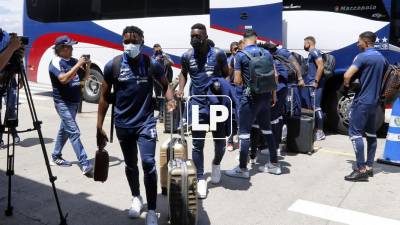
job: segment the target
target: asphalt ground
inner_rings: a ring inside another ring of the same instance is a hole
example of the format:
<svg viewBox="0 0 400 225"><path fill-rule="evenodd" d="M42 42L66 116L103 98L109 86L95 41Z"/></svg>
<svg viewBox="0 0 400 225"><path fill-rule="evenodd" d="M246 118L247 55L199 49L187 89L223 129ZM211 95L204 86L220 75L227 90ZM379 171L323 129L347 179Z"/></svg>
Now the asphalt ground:
<svg viewBox="0 0 400 225"><path fill-rule="evenodd" d="M252 166L250 179L246 180L230 178L223 175L220 185L210 185L207 199L199 201L199 225L309 225L368 224L379 225L400 224L400 168L381 164L375 164L375 175L369 182L359 183L347 182L342 178L350 172L355 159L351 143L346 135L328 135L326 140L315 144L318 151L312 155L286 153L280 157L285 173L279 176L257 172L257 167L267 159L260 155L257 165ZM64 213L68 213L67 223L71 225L123 225L144 224L145 213L138 219L133 220L126 217L131 200L130 191L125 177L123 156L118 141L107 146L110 156L109 179L104 183L96 182L82 175L71 146L68 142L63 151L65 158L74 161L74 166L66 168L51 166L52 171L57 177L56 186ZM59 224L59 218L37 134L36 132L20 134L22 142L17 146L15 156L15 174L12 178L12 197L15 214L11 217L6 217L0 211L0 225L30 225ZM34 94L35 104L39 119L43 121L42 129L48 156L51 153L60 122L52 101L44 87L39 87ZM77 118L80 127L82 141L90 158L94 157L96 149L96 127L97 105L84 103L82 112ZM7 207L6 149L1 149L0 154L0 207L1 211ZM31 128L32 123L26 103L21 102L19 130ZM159 194L157 211L160 215L159 224L167 224L167 198ZM238 150L226 153L221 165L223 170L231 169L238 164L237 160ZM209 175L213 154L213 142L207 139L205 146L205 170ZM163 133L163 124L158 124L158 139L156 156L158 161L160 144L170 136ZM383 154L385 139L378 139L377 158ZM107 130L111 124L108 115L104 126ZM143 174L141 170L141 193L145 193L142 180Z"/></svg>

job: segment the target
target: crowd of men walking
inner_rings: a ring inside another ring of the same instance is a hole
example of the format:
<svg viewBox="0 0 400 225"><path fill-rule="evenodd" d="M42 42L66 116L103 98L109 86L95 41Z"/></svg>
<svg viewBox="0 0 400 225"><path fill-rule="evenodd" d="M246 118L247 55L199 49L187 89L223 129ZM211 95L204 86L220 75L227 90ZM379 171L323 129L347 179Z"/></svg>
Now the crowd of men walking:
<svg viewBox="0 0 400 225"><path fill-rule="evenodd" d="M140 193L138 159L139 152L142 164L148 209L146 224L151 225L157 224L156 206L158 181L155 157L157 136L156 121L152 99L154 82L158 85L157 94L162 92L165 97L168 111L177 108L175 99L184 97L184 89L190 76L190 88L189 95L227 95L233 99L233 133L238 135L239 143L234 143L233 135L227 137L224 123L218 124L218 129L212 132L214 140L214 158L212 162L211 183L221 183L221 163L225 150L232 151L238 145L240 150L238 166L225 172L226 176L248 179L250 175L247 167L248 162L254 163L258 154L269 154L269 160L259 167L259 171L276 175L282 174L282 167L279 161L279 147L282 142L282 132L290 107L295 115L300 115L302 106L310 108L315 112L315 140L325 140L323 114L321 108L322 95L326 81L322 52L316 48L316 39L311 36L304 38L304 49L309 53L306 62L308 69L306 73L302 70L302 66L293 53L273 43L265 43L257 44L257 33L253 30L245 30L242 41L230 43L230 58L209 39L206 27L202 24L196 24L191 27L190 34L192 47L182 55L178 91L171 88L173 60L163 52L159 44L154 44L154 54L151 58L143 53L144 33L138 26L128 26L122 32L123 54L110 60L104 68L104 80L101 87L101 96L98 108L97 133L97 143L100 149L106 146L108 138L103 128L104 119L110 104L114 102L115 106L114 115L116 132L123 154L126 166L125 171L133 199L128 213L131 218L139 217L143 207L143 201ZM361 50L344 76L344 95L350 86L353 75L359 77L361 86L355 97L350 116L349 136L354 146L357 159L355 170L344 179L351 181L365 181L374 174L372 170L376 147L375 107L378 103L381 82L387 63L383 56L374 47L376 36L373 32L365 32L359 35L358 45ZM77 42L65 35L56 39L54 48L55 56L48 67L52 84L55 108L61 120L52 157L53 164L61 166L71 166L70 162L62 157L62 149L69 138L81 166L83 174L88 175L93 170L80 139L80 131L75 119L81 97L80 82L88 77L91 63L90 57L86 56L76 59L72 57L73 47ZM204 150L206 131L192 131L192 157L197 169L197 190L199 198L207 198L207 185L204 168ZM251 90L253 68L251 66L253 58L260 57L273 67L276 88L257 94ZM205 97L191 98L190 104L199 106L199 120L203 123L209 122L209 105L223 102ZM1 60L5 59L20 46L14 36L8 39L6 34L2 36ZM367 135L367 161L364 159L363 134ZM283 61L290 62L294 67L295 73L291 75ZM288 98L289 88L294 88L294 95Z"/></svg>

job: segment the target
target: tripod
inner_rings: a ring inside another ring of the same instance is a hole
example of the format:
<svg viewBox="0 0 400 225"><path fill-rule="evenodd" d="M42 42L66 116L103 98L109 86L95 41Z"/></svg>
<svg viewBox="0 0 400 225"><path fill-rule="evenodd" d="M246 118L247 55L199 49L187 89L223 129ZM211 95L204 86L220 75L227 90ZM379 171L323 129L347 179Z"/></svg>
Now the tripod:
<svg viewBox="0 0 400 225"><path fill-rule="evenodd" d="M24 131L16 131L16 127L18 126L18 114L19 106L18 102L19 98L19 90L18 88L16 99L16 113L14 108L10 108L7 101L6 111L2 128L3 131L7 128L7 149L7 167L6 174L8 177L8 200L7 207L5 211L5 216L13 216L13 207L11 203L12 176L14 175L15 144L13 140L10 147L10 136L14 136L18 133L37 131L49 178L58 209L60 220L60 225L67 225L66 218L68 214L64 217L60 204L55 184L57 177L53 175L51 170L41 129L42 121L39 121L37 115L29 85L23 62L21 57L17 57L14 63L15 65L15 69L8 73L10 78L6 82L7 100L9 100L12 82L13 78L15 83L14 74L18 74L19 77L17 87L22 83L26 94L27 104L28 104L33 124L33 128L28 129Z"/></svg>

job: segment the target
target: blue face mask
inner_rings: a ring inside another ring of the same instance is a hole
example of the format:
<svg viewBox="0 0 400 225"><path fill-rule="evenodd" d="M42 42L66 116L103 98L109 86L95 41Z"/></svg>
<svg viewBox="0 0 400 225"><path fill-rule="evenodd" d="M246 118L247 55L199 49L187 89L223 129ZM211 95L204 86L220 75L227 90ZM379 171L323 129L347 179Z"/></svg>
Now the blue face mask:
<svg viewBox="0 0 400 225"><path fill-rule="evenodd" d="M124 48L124 53L126 53L129 57L133 59L133 58L137 57L140 53L142 49L142 45L138 44L123 44Z"/></svg>

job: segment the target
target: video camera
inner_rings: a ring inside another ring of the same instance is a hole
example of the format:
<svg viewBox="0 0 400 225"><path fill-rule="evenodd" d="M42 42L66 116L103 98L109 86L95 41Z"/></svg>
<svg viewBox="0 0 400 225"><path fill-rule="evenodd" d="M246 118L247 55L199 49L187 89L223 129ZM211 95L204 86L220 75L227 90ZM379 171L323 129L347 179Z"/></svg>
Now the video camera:
<svg viewBox="0 0 400 225"><path fill-rule="evenodd" d="M18 37L23 45L28 45L29 43L29 38L25 36L18 36Z"/></svg>
<svg viewBox="0 0 400 225"><path fill-rule="evenodd" d="M0 89L16 74L20 73L21 67L21 63L23 62L24 52L25 47L24 46L29 44L29 38L24 36L18 36L14 33L10 33L10 36L15 35L16 35L23 45L22 47L14 52L7 65L2 72L2 76L0 78Z"/></svg>

